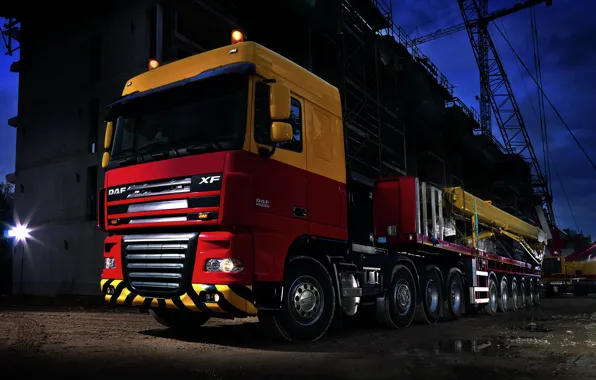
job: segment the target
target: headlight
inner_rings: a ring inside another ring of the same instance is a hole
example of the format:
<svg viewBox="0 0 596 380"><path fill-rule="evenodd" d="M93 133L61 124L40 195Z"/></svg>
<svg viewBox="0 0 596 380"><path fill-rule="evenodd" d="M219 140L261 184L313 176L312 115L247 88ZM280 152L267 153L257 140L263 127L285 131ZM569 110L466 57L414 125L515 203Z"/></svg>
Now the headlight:
<svg viewBox="0 0 596 380"><path fill-rule="evenodd" d="M208 272L240 273L244 269L242 260L230 258L226 258L224 259L210 259L206 261L205 270Z"/></svg>
<svg viewBox="0 0 596 380"><path fill-rule="evenodd" d="M105 258L104 259L104 268L107 269L115 269L116 267L116 263L115 258L111 257L107 257Z"/></svg>

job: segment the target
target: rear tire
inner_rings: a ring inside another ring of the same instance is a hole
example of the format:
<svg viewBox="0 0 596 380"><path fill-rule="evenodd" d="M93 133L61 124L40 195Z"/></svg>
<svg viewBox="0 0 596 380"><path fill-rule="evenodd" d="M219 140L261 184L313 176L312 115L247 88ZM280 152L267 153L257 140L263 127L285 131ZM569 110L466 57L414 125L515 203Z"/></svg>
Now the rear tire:
<svg viewBox="0 0 596 380"><path fill-rule="evenodd" d="M437 323L441 317L442 313L443 299L443 291L442 282L438 272L434 269L427 269L424 274L421 284L420 293L424 313L425 321L430 324Z"/></svg>
<svg viewBox="0 0 596 380"><path fill-rule="evenodd" d="M511 283L511 287L510 296L511 294L510 301L510 306L511 310L518 310L520 306L519 303L519 292L516 279L512 277Z"/></svg>
<svg viewBox="0 0 596 380"><path fill-rule="evenodd" d="M498 290L496 282L493 276L489 277L488 292L488 304L484 305L483 310L486 314L490 315L494 315L497 311L498 305Z"/></svg>
<svg viewBox="0 0 596 380"><path fill-rule="evenodd" d="M520 288L520 297L521 295L520 302L520 308L525 308L529 305L527 305L528 302L527 291L526 280L525 282L523 278L521 281Z"/></svg>
<svg viewBox="0 0 596 380"><path fill-rule="evenodd" d="M509 309L509 290L506 277L502 277L500 283L500 289L498 303L498 310L501 312L507 312Z"/></svg>
<svg viewBox="0 0 596 380"><path fill-rule="evenodd" d="M535 306L535 302L534 285L532 279L528 280L528 285L527 289L528 295L528 306L531 307Z"/></svg>
<svg viewBox="0 0 596 380"><path fill-rule="evenodd" d="M209 314L202 312L193 312L174 309L150 309L149 312L156 321L164 326L177 330L185 330L189 331L198 328L207 322L210 318Z"/></svg>
<svg viewBox="0 0 596 380"><path fill-rule="evenodd" d="M402 265L397 265L394 269L394 273L390 288L387 290L381 310L379 314L380 320L385 326L392 328L404 328L409 326L413 320L415 315L417 300L416 293L416 287L413 275L409 269Z"/></svg>
<svg viewBox="0 0 596 380"><path fill-rule="evenodd" d="M284 290L281 309L275 312L259 313L259 322L265 327L266 331L271 331L280 337L290 342L305 341L315 341L321 338L328 330L334 318L336 307L336 296L331 277L325 267L318 260L305 256L298 256L291 259L287 264L284 283Z"/></svg>
<svg viewBox="0 0 596 380"><path fill-rule="evenodd" d="M447 303L447 310L448 318L454 320L458 319L463 314L464 306L464 298L462 280L461 276L459 272L455 270L451 270L448 275L446 284L445 295Z"/></svg>

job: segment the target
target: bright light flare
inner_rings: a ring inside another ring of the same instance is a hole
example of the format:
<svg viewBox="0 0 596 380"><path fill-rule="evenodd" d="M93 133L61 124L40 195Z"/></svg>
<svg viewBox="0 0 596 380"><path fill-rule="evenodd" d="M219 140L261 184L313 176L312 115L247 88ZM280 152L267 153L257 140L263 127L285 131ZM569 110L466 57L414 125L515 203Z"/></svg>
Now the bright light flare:
<svg viewBox="0 0 596 380"><path fill-rule="evenodd" d="M31 230L24 225L18 225L8 230L8 237L10 237L14 238L18 241L23 241L30 237L30 234Z"/></svg>
<svg viewBox="0 0 596 380"><path fill-rule="evenodd" d="M239 30L233 30L231 35L232 43L233 44L241 42L243 42L245 38L243 33Z"/></svg>
<svg viewBox="0 0 596 380"><path fill-rule="evenodd" d="M158 68L160 65L159 61L155 59L150 59L148 63L149 70L152 70Z"/></svg>

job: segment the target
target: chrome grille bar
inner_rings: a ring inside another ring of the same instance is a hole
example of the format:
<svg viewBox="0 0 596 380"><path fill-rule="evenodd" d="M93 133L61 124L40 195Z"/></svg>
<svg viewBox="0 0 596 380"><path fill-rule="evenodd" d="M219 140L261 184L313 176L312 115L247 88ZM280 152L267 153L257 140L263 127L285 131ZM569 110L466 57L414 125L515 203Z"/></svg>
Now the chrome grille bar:
<svg viewBox="0 0 596 380"><path fill-rule="evenodd" d="M124 248L123 255L126 273L130 286L135 290L144 292L145 294L155 292L156 295L178 291L184 278L186 266L192 264L192 257L190 240L197 235L193 233L175 233L173 234L151 234L127 235L123 237Z"/></svg>

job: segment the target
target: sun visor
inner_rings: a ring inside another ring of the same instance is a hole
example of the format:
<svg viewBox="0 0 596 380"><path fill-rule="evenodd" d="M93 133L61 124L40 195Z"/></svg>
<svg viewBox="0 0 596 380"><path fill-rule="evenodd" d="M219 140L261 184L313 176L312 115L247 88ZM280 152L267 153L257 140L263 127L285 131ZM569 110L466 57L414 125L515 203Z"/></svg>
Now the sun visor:
<svg viewBox="0 0 596 380"><path fill-rule="evenodd" d="M250 62L239 62L207 70L197 75L182 80L141 92L134 92L119 99L107 106L106 120L110 120L114 110L132 100L161 92L178 88L190 84L195 83L218 76L229 75L253 75L256 71L256 67L254 63Z"/></svg>

